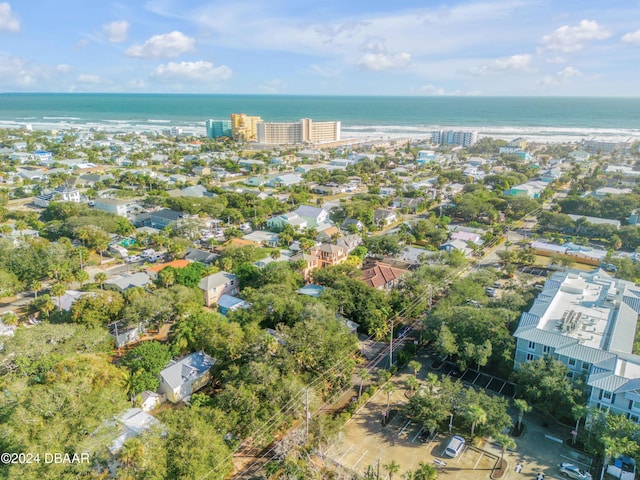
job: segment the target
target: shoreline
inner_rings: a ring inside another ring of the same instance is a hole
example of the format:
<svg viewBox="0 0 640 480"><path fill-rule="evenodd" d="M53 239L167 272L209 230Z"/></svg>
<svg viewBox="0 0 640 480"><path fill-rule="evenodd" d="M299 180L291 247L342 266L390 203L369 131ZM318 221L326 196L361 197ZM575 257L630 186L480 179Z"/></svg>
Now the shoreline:
<svg viewBox="0 0 640 480"><path fill-rule="evenodd" d="M391 140L401 138L409 138L417 140L429 139L433 130L465 130L478 132L478 138L489 137L510 141L518 137L534 143L579 143L583 140L595 137L617 142L640 140L640 129L633 129L594 127L519 126L509 125L462 126L458 125L393 125L342 125L342 138L382 140ZM96 131L114 134L120 133L159 134L166 128L180 128L184 134L202 137L206 136L205 119L200 121L192 120L186 121L166 119L102 120L85 120L79 117L54 117L24 117L11 120L0 120L0 128L9 129L44 131L66 131L87 132Z"/></svg>

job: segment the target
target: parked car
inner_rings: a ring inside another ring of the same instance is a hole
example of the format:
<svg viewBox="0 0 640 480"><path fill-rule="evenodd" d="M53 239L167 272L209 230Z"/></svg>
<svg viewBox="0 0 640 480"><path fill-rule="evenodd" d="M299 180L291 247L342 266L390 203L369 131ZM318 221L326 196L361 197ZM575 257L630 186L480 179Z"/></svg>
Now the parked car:
<svg viewBox="0 0 640 480"><path fill-rule="evenodd" d="M592 480L591 474L587 472L582 470L578 467L574 465L569 463L564 462L559 465L560 469L560 473L562 473L565 477L577 480Z"/></svg>
<svg viewBox="0 0 640 480"><path fill-rule="evenodd" d="M464 447L465 443L465 439L459 436L453 436L447 445L443 453L446 456L453 458L457 457Z"/></svg>
<svg viewBox="0 0 640 480"><path fill-rule="evenodd" d="M496 293L496 289L492 287L487 287L485 290L486 294L490 297L495 297Z"/></svg>

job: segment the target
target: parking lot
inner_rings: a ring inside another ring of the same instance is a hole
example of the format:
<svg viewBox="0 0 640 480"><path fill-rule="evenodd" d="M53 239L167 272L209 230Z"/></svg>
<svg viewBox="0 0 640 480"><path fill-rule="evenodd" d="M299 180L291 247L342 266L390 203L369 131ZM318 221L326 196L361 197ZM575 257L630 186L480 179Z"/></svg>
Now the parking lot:
<svg viewBox="0 0 640 480"><path fill-rule="evenodd" d="M439 478L462 479L488 478L498 457L495 453L466 444L456 458L444 457L443 452L451 436L447 431L430 436L425 435L421 427L411 422L399 412L399 408L392 408L386 413L386 396L380 391L346 426L340 439L329 448L326 454L335 463L341 466L344 471L360 474L370 466L377 468L377 463L381 464L381 472L385 472L384 465L393 459L401 466L400 474L416 468L420 462L426 462L436 466L440 472ZM392 393L391 404L398 406L406 401L403 390ZM383 412L388 414L389 422L383 425Z"/></svg>
<svg viewBox="0 0 640 480"><path fill-rule="evenodd" d="M498 445L482 441L475 446L467 443L456 458L444 457L443 452L453 434L446 429L433 435L423 432L421 428L402 415L402 406L407 403L406 390L406 377L412 374L406 370L393 379L397 389L391 394L389 411L387 412L387 395L380 391L346 424L342 432L325 453L331 464L340 466L345 478L363 474L369 466L375 469L380 465L380 479L389 478L384 466L393 460L400 465L400 470L393 478L401 478L404 473L416 469L421 461L435 466L439 470L439 479L473 480L488 479L501 453ZM562 462L570 462L587 469L591 460L564 445L562 439L569 438L571 428L549 423L549 421L530 413L525 418L525 433L516 440L517 448L504 454L509 466L503 479L535 478L537 474L543 472L546 480L561 478L557 465ZM515 392L513 384L474 370L457 372L454 365L445 361L437 372L443 375L449 375L460 378L466 383L511 398ZM430 359L425 355L422 360L425 367L418 374L423 379L429 372ZM519 462L524 466L520 474L513 470ZM383 413L386 414L387 424L383 425ZM464 437L468 432L454 432ZM516 418L518 413L513 409L512 414Z"/></svg>

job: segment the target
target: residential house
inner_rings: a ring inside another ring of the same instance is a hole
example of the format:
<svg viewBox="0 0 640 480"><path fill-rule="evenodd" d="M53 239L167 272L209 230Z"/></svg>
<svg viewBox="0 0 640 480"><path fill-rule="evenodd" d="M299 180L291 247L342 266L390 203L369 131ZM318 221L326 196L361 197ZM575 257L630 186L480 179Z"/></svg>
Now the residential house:
<svg viewBox="0 0 640 480"><path fill-rule="evenodd" d="M176 403L188 399L192 394L202 388L210 381L211 377L210 369L215 364L216 360L205 353L201 351L192 353L177 361L172 361L165 369L160 372L160 386L157 393L164 394L169 402Z"/></svg>
<svg viewBox="0 0 640 480"><path fill-rule="evenodd" d="M53 297L54 302L59 310L70 311L73 304L80 299L86 296L93 296L96 294L93 292L86 292L71 290L67 290L63 296L57 297Z"/></svg>
<svg viewBox="0 0 640 480"><path fill-rule="evenodd" d="M333 266L344 262L348 257L348 253L346 248L341 246L330 244L321 244L323 245L317 246L310 250L310 254L319 258L319 265L322 269L327 266Z"/></svg>
<svg viewBox="0 0 640 480"><path fill-rule="evenodd" d="M144 213L136 216L135 223L138 226L148 226L162 230L170 224L184 217L184 213L168 209L162 209L157 211Z"/></svg>
<svg viewBox="0 0 640 480"><path fill-rule="evenodd" d="M640 356L633 353L635 335L640 309L640 288L631 282L614 278L600 269L588 272L576 270L556 273L549 278L528 312L522 313L518 327L515 332L516 348L514 364L516 369L525 363L549 355L568 367L570 379L584 379L589 391L588 406L599 410L622 415L636 423L640 423Z"/></svg>
<svg viewBox="0 0 640 480"><path fill-rule="evenodd" d="M110 198L97 198L94 202L94 208L97 210L103 211L115 214L126 218L129 214L133 205L137 203L137 201L132 199Z"/></svg>
<svg viewBox="0 0 640 480"><path fill-rule="evenodd" d="M536 199L539 198L543 191L547 188L548 184L542 181L530 181L516 186L515 186L503 192L504 195L517 196L525 196L532 199Z"/></svg>
<svg viewBox="0 0 640 480"><path fill-rule="evenodd" d="M221 271L203 278L199 284L199 288L203 290L205 295L205 305L210 308L212 304L216 304L223 294L234 295L238 294L238 278L234 274L222 271Z"/></svg>
<svg viewBox="0 0 640 480"><path fill-rule="evenodd" d="M185 259L189 260L193 262L199 262L205 265L210 265L216 261L219 256L216 254L209 251L199 249L191 248L187 248Z"/></svg>
<svg viewBox="0 0 640 480"><path fill-rule="evenodd" d="M211 168L208 166L194 166L192 169L194 175L210 175L211 173Z"/></svg>
<svg viewBox="0 0 640 480"><path fill-rule="evenodd" d="M462 231L453 231L450 236L451 240L461 240L465 242L471 242L477 245L481 245L483 242L480 234L472 232Z"/></svg>
<svg viewBox="0 0 640 480"><path fill-rule="evenodd" d="M36 196L33 201L34 205L45 209L52 201L63 201L79 203L80 201L80 192L76 188L58 187L51 192Z"/></svg>
<svg viewBox="0 0 640 480"><path fill-rule="evenodd" d="M407 272L407 270L396 268L381 262L376 262L372 265L363 269L363 281L371 288L388 290L398 286L403 277Z"/></svg>
<svg viewBox="0 0 640 480"><path fill-rule="evenodd" d="M373 219L375 224L379 226L386 226L390 225L394 223L398 220L398 215L393 210L387 209L375 209Z"/></svg>
<svg viewBox="0 0 640 480"><path fill-rule="evenodd" d="M579 220L579 219L583 219L587 222L594 225L610 225L616 229L620 229L621 223L619 220L615 220L596 217L587 216L581 215L569 214L568 216L575 222Z"/></svg>
<svg viewBox="0 0 640 480"><path fill-rule="evenodd" d="M312 280L312 272L321 266L318 256L314 255L307 254L300 252L290 257L290 261L293 262L303 261L305 266L302 268L301 272L306 283Z"/></svg>
<svg viewBox="0 0 640 480"><path fill-rule="evenodd" d="M354 249L363 244L363 240L359 235L355 234L352 234L344 236L336 241L336 245L346 248L348 254L350 254Z"/></svg>
<svg viewBox="0 0 640 480"><path fill-rule="evenodd" d="M116 439L111 444L108 448L112 455L117 454L123 447L126 441L136 437L155 426L159 426L160 422L156 418L139 408L131 408L118 417L112 422L107 422L107 426L115 426L118 432Z"/></svg>
<svg viewBox="0 0 640 480"><path fill-rule="evenodd" d="M335 226L329 226L324 229L317 234L315 238L316 242L321 243L327 243L332 241L335 237L340 236L340 230Z"/></svg>
<svg viewBox="0 0 640 480"><path fill-rule="evenodd" d="M302 231L308 227L309 225L307 221L296 213L292 212L276 216L270 218L266 220L267 227L276 230L282 230L286 225L290 225L295 231Z"/></svg>
<svg viewBox="0 0 640 480"><path fill-rule="evenodd" d="M241 237L245 240L250 241L259 246L277 247L280 241L279 234L267 231L257 230Z"/></svg>
<svg viewBox="0 0 640 480"><path fill-rule="evenodd" d="M329 211L323 208L304 205L301 205L293 212L304 219L307 223L309 227L318 227L325 224L330 223L329 215Z"/></svg>
<svg viewBox="0 0 640 480"><path fill-rule="evenodd" d="M149 391L143 391L139 396L139 406L144 412L148 412L158 407L164 400L163 396L155 392Z"/></svg>
<svg viewBox="0 0 640 480"><path fill-rule="evenodd" d="M446 251L446 252L459 251L463 253L466 256L471 255L472 251L468 246L467 242L462 240L450 240L440 245L439 250Z"/></svg>
<svg viewBox="0 0 640 480"><path fill-rule="evenodd" d="M0 232L0 238L4 238L10 240L16 246L23 242L27 239L31 239L39 237L39 232L33 229L27 228L20 230L16 230L14 225L12 225L13 230L6 234Z"/></svg>
<svg viewBox="0 0 640 480"><path fill-rule="evenodd" d="M223 294L218 301L218 309L221 314L226 316L229 312L234 311L238 309L244 308L248 308L249 304L243 300L239 298L229 295Z"/></svg>
<svg viewBox="0 0 640 480"><path fill-rule="evenodd" d="M605 198L608 195L614 196L631 194L633 189L629 188L602 187L597 189L593 193L592 191L592 196L601 199Z"/></svg>
<svg viewBox="0 0 640 480"><path fill-rule="evenodd" d="M144 288L150 284L151 280L145 272L138 272L132 274L124 273L111 279L104 284L104 288L120 292L123 292L131 288L139 287Z"/></svg>
<svg viewBox="0 0 640 480"><path fill-rule="evenodd" d="M320 185L316 185L311 188L311 192L315 194L326 196L330 196L337 195L345 190L339 186Z"/></svg>
<svg viewBox="0 0 640 480"><path fill-rule="evenodd" d="M304 180L300 175L294 174L281 174L283 175L278 175L268 180L266 184L267 186L276 188L281 187L289 187L300 183Z"/></svg>
<svg viewBox="0 0 640 480"><path fill-rule="evenodd" d="M167 193L173 197L188 197L201 198L205 197L212 198L216 196L214 193L208 191L207 188L202 185L193 185L178 189L171 190Z"/></svg>
<svg viewBox="0 0 640 480"><path fill-rule="evenodd" d="M140 340L140 335L145 333L145 327L141 322L140 324L131 326L126 324L123 320L110 323L109 326L109 334L113 337L115 346L118 349L130 344L134 343Z"/></svg>
<svg viewBox="0 0 640 480"><path fill-rule="evenodd" d="M354 226L357 231L361 231L364 229L364 225L360 220L352 218L346 218L340 227L344 230L349 230L350 225L354 225Z"/></svg>

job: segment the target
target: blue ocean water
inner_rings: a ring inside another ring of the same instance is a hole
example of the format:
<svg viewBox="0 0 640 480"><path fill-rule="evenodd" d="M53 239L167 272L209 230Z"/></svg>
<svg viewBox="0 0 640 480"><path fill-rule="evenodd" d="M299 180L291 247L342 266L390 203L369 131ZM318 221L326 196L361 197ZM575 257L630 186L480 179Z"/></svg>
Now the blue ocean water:
<svg viewBox="0 0 640 480"><path fill-rule="evenodd" d="M16 124L31 123L35 128L39 124L85 125L100 124L151 126L158 128L163 124L202 127L206 118L227 119L231 113L244 113L261 116L265 121L295 121L306 116L315 120L340 120L346 132L364 134L420 134L436 127L469 127L486 134L498 132L515 135L533 131L554 136L570 135L585 136L593 134L627 136L640 135L640 98L524 97L405 97L226 95L129 94L18 94L0 94L0 127Z"/></svg>

